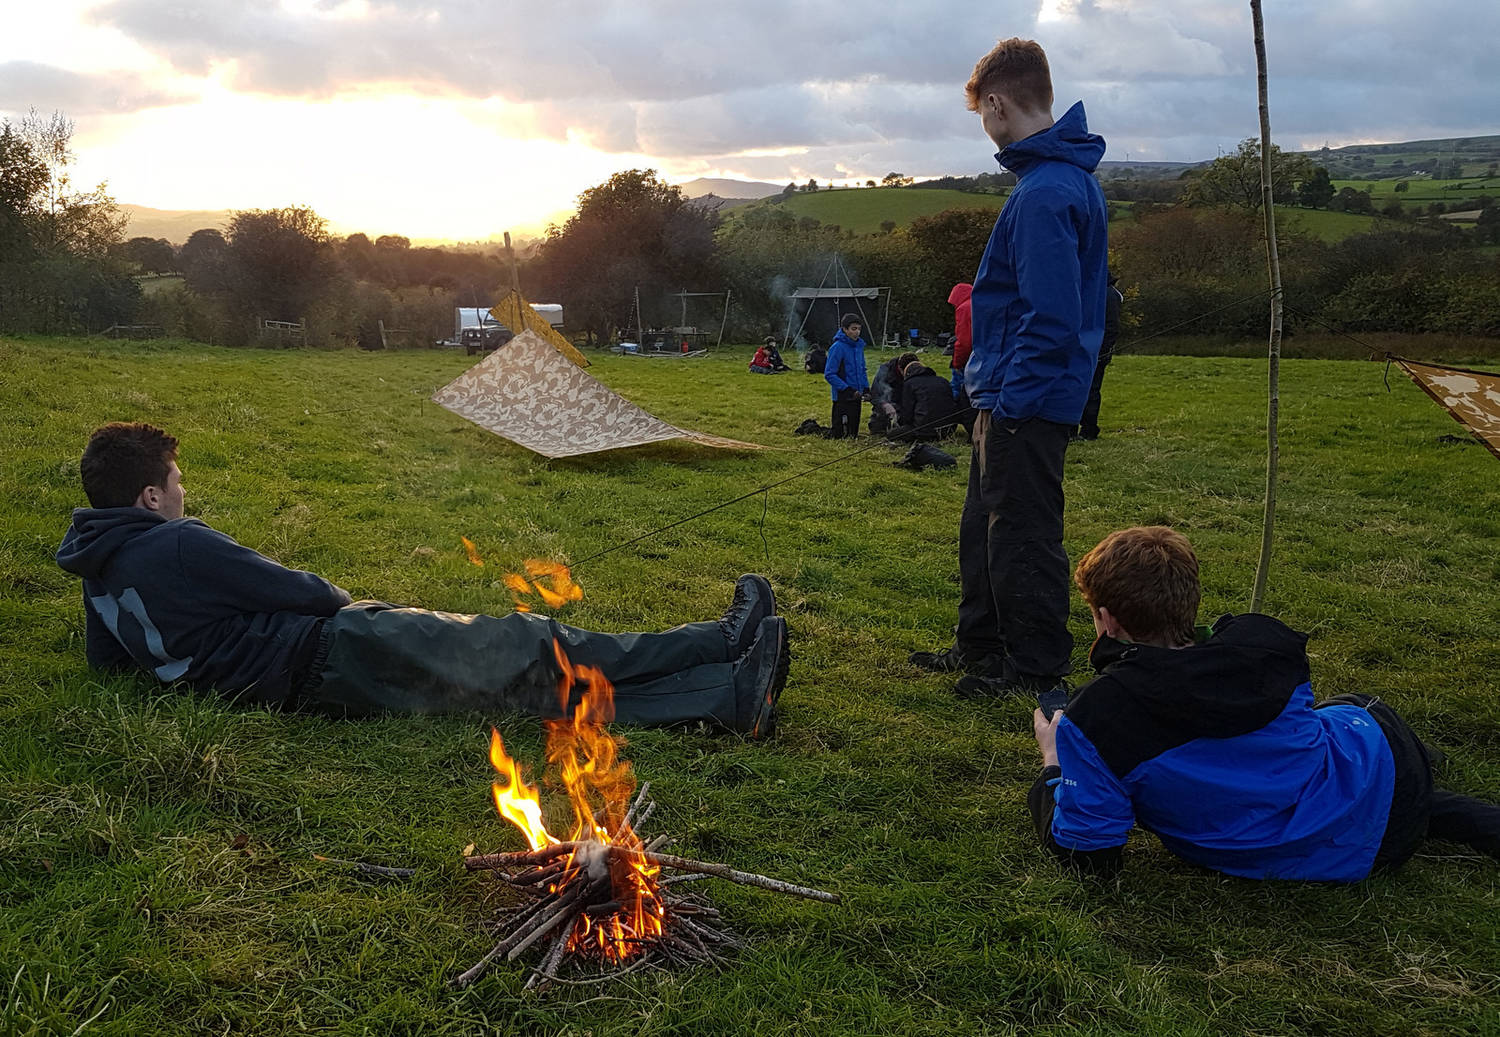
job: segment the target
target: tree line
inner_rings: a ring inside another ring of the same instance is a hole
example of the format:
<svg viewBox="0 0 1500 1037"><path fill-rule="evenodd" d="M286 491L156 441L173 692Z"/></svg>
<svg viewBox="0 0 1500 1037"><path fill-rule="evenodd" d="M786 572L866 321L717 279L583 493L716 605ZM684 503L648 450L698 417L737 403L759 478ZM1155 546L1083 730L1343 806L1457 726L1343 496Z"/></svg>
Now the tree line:
<svg viewBox="0 0 1500 1037"><path fill-rule="evenodd" d="M510 262L497 248L416 248L403 236L331 235L323 218L307 207L235 211L225 227L198 229L179 248L160 239L124 237L125 220L103 186L79 191L69 181L71 123L34 113L0 128L0 331L98 332L110 324L156 324L170 334L232 345L254 343L260 321L306 322L308 343L381 345L380 327L402 344L427 345L451 335L454 306L488 307L511 280ZM564 303L571 329L587 344L609 343L625 329L673 326L682 319L681 291L731 292L727 336L745 342L785 329L793 287L819 285L836 254L860 284L890 288L889 328L950 328L949 288L971 277L993 226L992 208L958 208L865 235L795 214L772 200L726 217L711 204L689 199L650 169L622 171L582 193L574 215L516 258L521 287L532 300ZM1259 334L1263 308L1231 305L1264 289L1258 142L1251 140L1209 165L1168 180L1106 181L1112 211L1111 252L1127 297L1126 320L1133 333ZM1291 332L1314 320L1353 330L1500 335L1500 262L1487 243L1500 243L1500 209L1481 195L1478 224L1466 232L1424 213L1379 221L1372 231L1331 244L1289 228L1281 242ZM1334 191L1325 169L1276 149L1271 156L1276 196L1310 208L1338 208L1344 193L1368 200L1366 191ZM942 185L985 194L1004 193L1013 181L1005 174L946 178ZM716 329L722 303L690 309L688 322ZM142 291L142 274L181 275ZM924 189L894 171L886 185ZM1344 199L1343 208L1364 212L1359 201Z"/></svg>

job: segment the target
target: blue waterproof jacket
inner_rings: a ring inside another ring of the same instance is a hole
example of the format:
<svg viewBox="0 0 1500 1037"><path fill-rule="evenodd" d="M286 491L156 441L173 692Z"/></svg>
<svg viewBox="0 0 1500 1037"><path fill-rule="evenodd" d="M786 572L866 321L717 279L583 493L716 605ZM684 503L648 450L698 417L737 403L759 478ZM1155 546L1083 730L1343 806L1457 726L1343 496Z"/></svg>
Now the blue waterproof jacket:
<svg viewBox="0 0 1500 1037"><path fill-rule="evenodd" d="M850 339L842 328L836 334L828 351L823 375L831 387L831 399L837 402L839 391L846 389L852 389L863 392L870 388L866 370L863 339Z"/></svg>
<svg viewBox="0 0 1500 1037"><path fill-rule="evenodd" d="M87 659L91 666L101 669L139 667L166 683L180 681L248 701L274 704L284 702L291 690L292 666L319 617L330 617L351 600L346 592L312 573L288 569L191 517L172 520L145 508L77 508L56 557L61 568L82 577Z"/></svg>
<svg viewBox="0 0 1500 1037"><path fill-rule="evenodd" d="M1050 128L1013 143L996 156L1001 164L1020 178L999 216L974 279L972 297L973 349L962 379L973 404L1014 422L1035 417L1063 424L1076 424L1085 406L1104 330L1107 275L1107 212L1102 190L1092 174L1106 150L1103 138L1088 132L1082 103L1076 103Z"/></svg>
<svg viewBox="0 0 1500 1037"><path fill-rule="evenodd" d="M1100 638L1090 656L1101 675L1074 694L1057 729L1058 767L1044 770L1029 800L1044 843L1063 859L1090 870L1114 870L1131 828L1139 825L1157 835L1168 850L1190 862L1228 874L1252 878L1356 881L1370 874L1391 815L1399 768L1388 733L1374 711L1350 703L1314 708L1304 636L1266 615L1250 614L1220 619L1208 640L1177 650Z"/></svg>

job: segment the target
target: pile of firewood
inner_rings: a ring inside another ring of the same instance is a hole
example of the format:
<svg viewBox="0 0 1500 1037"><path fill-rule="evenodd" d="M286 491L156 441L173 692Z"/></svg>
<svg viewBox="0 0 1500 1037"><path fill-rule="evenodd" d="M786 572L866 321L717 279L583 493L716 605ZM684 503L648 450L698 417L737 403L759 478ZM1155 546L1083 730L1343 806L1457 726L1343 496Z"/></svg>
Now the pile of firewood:
<svg viewBox="0 0 1500 1037"><path fill-rule="evenodd" d="M713 877L831 903L840 901L837 895L762 876L659 852L673 841L664 835L644 844L635 833L654 811L655 803L646 799L650 784L645 782L623 820L601 837L558 842L533 850L467 856L464 865L471 871L487 871L526 898L496 921L497 943L481 960L452 981L457 988L473 984L498 959L513 960L545 941L551 940L525 988L542 988L554 981L574 983L602 982L643 967L712 964L724 961L724 953L741 947L740 940L727 928L718 911L701 896L685 891L687 884ZM563 980L558 973L566 958L595 963L602 967L593 977ZM654 919L644 932L639 924L644 914ZM639 866L644 862L654 874L644 875ZM615 934L609 938L589 939L602 932Z"/></svg>

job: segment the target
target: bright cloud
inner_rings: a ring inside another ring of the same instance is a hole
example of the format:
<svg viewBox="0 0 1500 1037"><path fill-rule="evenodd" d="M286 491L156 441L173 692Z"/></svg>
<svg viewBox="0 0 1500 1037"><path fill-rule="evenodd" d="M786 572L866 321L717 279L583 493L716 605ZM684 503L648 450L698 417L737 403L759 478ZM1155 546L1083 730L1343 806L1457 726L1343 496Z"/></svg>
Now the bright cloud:
<svg viewBox="0 0 1500 1037"><path fill-rule="evenodd" d="M770 180L975 172L992 167L991 151L960 93L974 61L1001 35L1035 36L1048 48L1060 108L1081 97L1114 158L1197 160L1257 131L1248 8L1230 0L1004 0L977 8L973 3L807 5L781 0L704 5L686 0L524 3L519 0L103 0L55 0L19 9L0 47L0 113L59 108L79 120L76 143L90 174L109 177L119 198L168 208L310 204L342 224L425 235L478 236L565 210L579 191L621 167L650 165L671 176L734 175ZM1287 145L1496 133L1491 51L1500 33L1500 5L1440 0L1417 6L1356 0L1289 1L1268 9L1273 124Z"/></svg>

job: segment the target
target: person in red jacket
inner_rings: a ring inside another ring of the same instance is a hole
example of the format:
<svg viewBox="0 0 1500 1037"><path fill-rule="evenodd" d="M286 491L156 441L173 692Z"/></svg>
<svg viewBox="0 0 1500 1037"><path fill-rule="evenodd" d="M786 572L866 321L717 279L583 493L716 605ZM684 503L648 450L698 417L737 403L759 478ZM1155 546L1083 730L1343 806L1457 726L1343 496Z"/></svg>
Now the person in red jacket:
<svg viewBox="0 0 1500 1037"><path fill-rule="evenodd" d="M951 364L952 372L952 391L955 402L955 413L958 420L965 428L973 428L972 407L964 384L964 370L972 350L971 283L963 282L954 285L948 298L949 304L955 307L955 326Z"/></svg>
<svg viewBox="0 0 1500 1037"><path fill-rule="evenodd" d="M758 348L749 364L749 372L759 374L773 374L774 370L767 346L763 344Z"/></svg>

